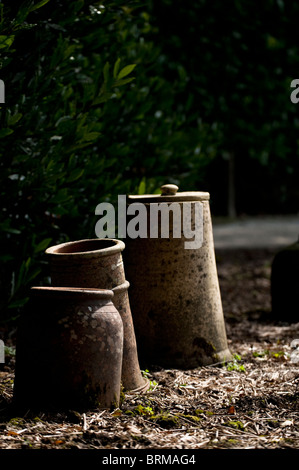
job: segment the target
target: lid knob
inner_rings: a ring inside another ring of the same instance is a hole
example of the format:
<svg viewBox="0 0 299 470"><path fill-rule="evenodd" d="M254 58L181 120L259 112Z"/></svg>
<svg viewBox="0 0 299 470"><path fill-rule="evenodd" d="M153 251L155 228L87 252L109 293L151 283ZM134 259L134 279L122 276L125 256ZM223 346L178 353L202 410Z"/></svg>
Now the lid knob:
<svg viewBox="0 0 299 470"><path fill-rule="evenodd" d="M160 187L161 191L161 195L176 195L176 194L178 190L179 189L177 185L171 184L167 184Z"/></svg>

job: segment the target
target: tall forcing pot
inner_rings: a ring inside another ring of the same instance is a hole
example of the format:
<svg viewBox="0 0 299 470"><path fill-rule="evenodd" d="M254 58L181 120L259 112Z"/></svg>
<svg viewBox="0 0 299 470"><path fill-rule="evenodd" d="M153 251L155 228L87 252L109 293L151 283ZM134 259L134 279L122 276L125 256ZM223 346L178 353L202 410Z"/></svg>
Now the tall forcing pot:
<svg viewBox="0 0 299 470"><path fill-rule="evenodd" d="M123 344L123 327L121 318L112 301L113 294L111 290L51 287L33 287L28 305L22 314L18 328L16 355L16 365L14 389L14 401L17 406L25 409L34 408L48 409L49 407L82 409L92 407L108 409L119 405L121 386L121 379Z"/></svg>
<svg viewBox="0 0 299 470"><path fill-rule="evenodd" d="M135 333L131 312L128 291L129 283L125 278L125 274L122 255L125 245L121 240L111 239L101 239L89 239L69 242L50 247L46 251L50 264L51 281L53 286L72 286L77 287L110 289L114 292L113 302L120 315L123 322L124 339L123 348L122 377L122 385L126 391L132 393L142 391L148 388L150 382L143 377L140 370Z"/></svg>
<svg viewBox="0 0 299 470"><path fill-rule="evenodd" d="M139 351L139 360L143 366L158 365L164 367L190 368L222 362L232 358L228 348L215 258L213 237L209 203L209 192L177 192L178 187L174 185L163 185L161 195L128 196L128 214L134 214L134 204L139 203L146 207L147 227L147 236L133 238L129 236L126 241L126 252L124 257L127 278L130 283L130 301ZM166 229L169 214L169 236ZM135 222L131 217L128 227ZM190 243L192 234L194 243Z"/></svg>

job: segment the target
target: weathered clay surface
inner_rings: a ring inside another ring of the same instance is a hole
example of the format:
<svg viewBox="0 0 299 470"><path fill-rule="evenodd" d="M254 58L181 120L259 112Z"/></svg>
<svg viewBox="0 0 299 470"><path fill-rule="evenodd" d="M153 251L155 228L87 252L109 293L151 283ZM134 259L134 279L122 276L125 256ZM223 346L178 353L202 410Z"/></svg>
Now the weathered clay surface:
<svg viewBox="0 0 299 470"><path fill-rule="evenodd" d="M125 281L124 283L114 288L113 287L114 297L114 303L122 318L124 331L124 348L122 371L122 382L125 390L133 392L142 391L148 388L149 384L149 381L144 379L141 374L137 352L137 346L130 306L128 291L129 286L129 282Z"/></svg>
<svg viewBox="0 0 299 470"><path fill-rule="evenodd" d="M21 320L18 333L14 395L15 403L19 406L29 408L87 408L94 407L108 409L118 405L120 398L123 345L123 327L121 318L112 301L113 292L108 290L91 290L63 288L39 287L32 289L30 302Z"/></svg>

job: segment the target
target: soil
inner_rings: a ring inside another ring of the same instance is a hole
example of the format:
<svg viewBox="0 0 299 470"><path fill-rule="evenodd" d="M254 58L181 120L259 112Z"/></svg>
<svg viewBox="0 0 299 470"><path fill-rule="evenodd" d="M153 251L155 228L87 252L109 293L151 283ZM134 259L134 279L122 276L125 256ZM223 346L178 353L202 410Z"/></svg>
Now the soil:
<svg viewBox="0 0 299 470"><path fill-rule="evenodd" d="M0 449L299 449L299 371L291 345L292 340L299 338L299 323L274 322L271 313L270 281L271 265L275 253L274 249L217 250L216 254L218 272L229 347L234 358L230 363L187 370L153 368L143 372L151 381L151 389L140 395L124 395L120 407L112 410L89 410L83 413L73 409L61 412L41 411L37 413L30 410L21 415L13 411L12 400L15 361L14 350L14 335L11 336L5 363L0 370Z"/></svg>

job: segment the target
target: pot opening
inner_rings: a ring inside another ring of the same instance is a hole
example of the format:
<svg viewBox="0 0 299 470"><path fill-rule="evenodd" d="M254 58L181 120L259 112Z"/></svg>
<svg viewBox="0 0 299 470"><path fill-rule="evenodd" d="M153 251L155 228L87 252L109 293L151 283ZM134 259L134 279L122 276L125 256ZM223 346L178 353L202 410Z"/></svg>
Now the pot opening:
<svg viewBox="0 0 299 470"><path fill-rule="evenodd" d="M112 247L116 245L116 241L99 239L97 240L84 240L76 242L72 242L64 244L64 246L58 247L55 249L55 253L60 253L64 254L71 253L81 253L95 251Z"/></svg>
<svg viewBox="0 0 299 470"><path fill-rule="evenodd" d="M45 286L35 286L31 288L31 295L50 296L54 296L54 298L58 296L65 297L72 297L76 296L81 297L87 297L90 299L94 298L95 299L110 299L114 296L114 292L112 290L95 288L67 287Z"/></svg>

